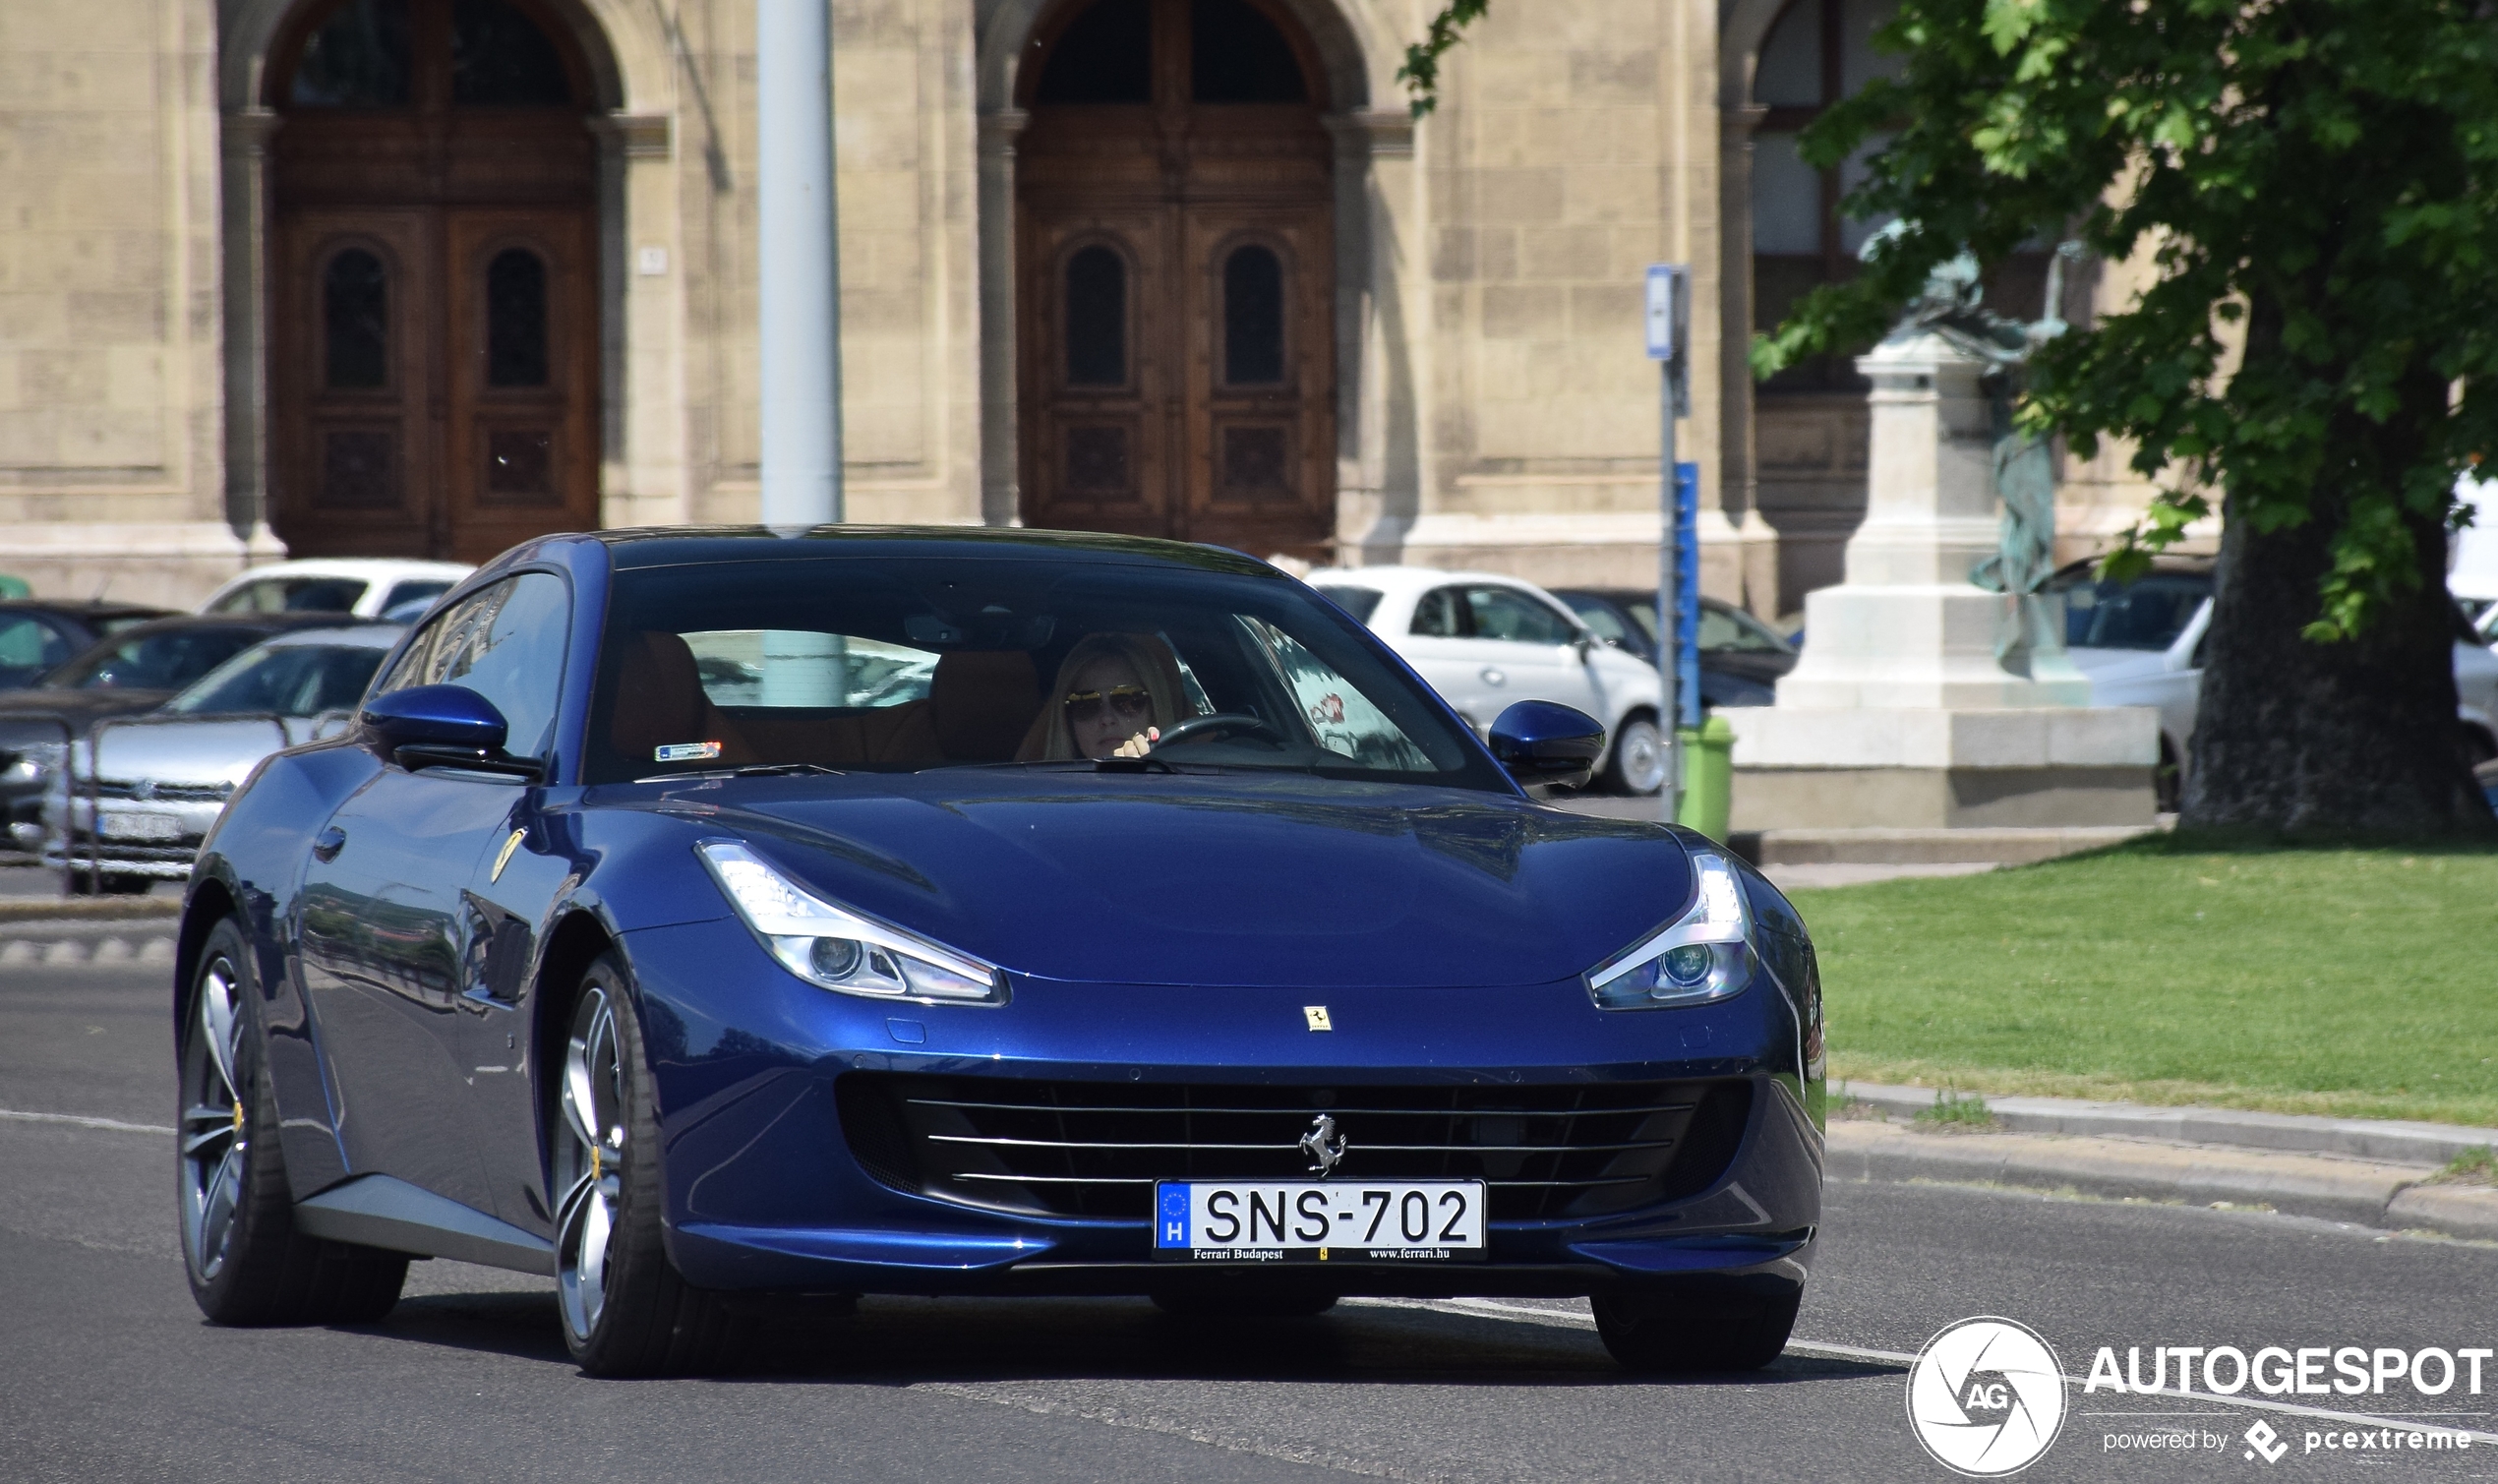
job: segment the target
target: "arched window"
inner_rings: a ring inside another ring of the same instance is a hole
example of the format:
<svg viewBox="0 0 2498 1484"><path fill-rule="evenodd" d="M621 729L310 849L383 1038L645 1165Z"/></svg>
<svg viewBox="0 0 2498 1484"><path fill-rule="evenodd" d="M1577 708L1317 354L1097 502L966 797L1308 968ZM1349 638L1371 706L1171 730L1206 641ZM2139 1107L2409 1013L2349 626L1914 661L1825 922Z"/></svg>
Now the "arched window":
<svg viewBox="0 0 2498 1484"><path fill-rule="evenodd" d="M1268 18L1244 0L1193 0L1190 9L1192 43L1191 70L1193 101L1201 103L1284 103L1305 101L1308 92L1299 63L1287 39Z"/></svg>
<svg viewBox="0 0 2498 1484"><path fill-rule="evenodd" d="M373 252L351 247L332 256L323 273L324 386L332 390L381 389L389 383L388 288L387 268Z"/></svg>
<svg viewBox="0 0 2498 1484"><path fill-rule="evenodd" d="M1149 103L1152 95L1152 38L1150 0L1099 0L1069 25L1052 48L1034 99L1041 103Z"/></svg>
<svg viewBox="0 0 2498 1484"><path fill-rule="evenodd" d="M549 381L548 292L546 264L535 252L512 247L498 254L489 265L486 283L488 386L499 387L545 386Z"/></svg>
<svg viewBox="0 0 2498 1484"><path fill-rule="evenodd" d="M524 14L506 0L455 0L451 8L451 91L454 104L497 106L561 105L571 102L571 86L554 42Z"/></svg>
<svg viewBox="0 0 2498 1484"><path fill-rule="evenodd" d="M1282 267L1276 253L1265 245L1251 244L1234 249L1224 260L1222 302L1223 380L1227 386L1273 385L1284 380L1284 301Z"/></svg>
<svg viewBox="0 0 2498 1484"><path fill-rule="evenodd" d="M407 0L349 0L319 28L307 41L292 80L288 100L297 105L354 108L403 107L409 103L410 53Z"/></svg>
<svg viewBox="0 0 2498 1484"><path fill-rule="evenodd" d="M1110 248L1096 243L1072 254L1065 267L1064 326L1066 380L1071 386L1122 386L1128 382L1127 349L1127 274L1125 262Z"/></svg>

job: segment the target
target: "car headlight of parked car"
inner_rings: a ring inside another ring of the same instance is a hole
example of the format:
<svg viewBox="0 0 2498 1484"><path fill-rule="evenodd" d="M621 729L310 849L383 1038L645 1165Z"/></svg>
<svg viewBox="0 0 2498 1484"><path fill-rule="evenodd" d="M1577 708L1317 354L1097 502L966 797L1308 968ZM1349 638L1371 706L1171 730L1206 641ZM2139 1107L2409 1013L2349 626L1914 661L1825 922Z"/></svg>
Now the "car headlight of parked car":
<svg viewBox="0 0 2498 1484"><path fill-rule="evenodd" d="M910 932L830 902L797 884L740 844L717 840L698 846L698 854L742 919L783 966L802 979L829 990L870 997L955 1003L1003 1004L1008 996L998 968Z"/></svg>
<svg viewBox="0 0 2498 1484"><path fill-rule="evenodd" d="M1751 981L1750 920L1741 883L1732 864L1721 855L1697 851L1692 858L1697 890L1692 907L1681 918L1587 973L1586 981L1597 1006L1606 1009L1637 1009L1685 1006L1719 1000L1741 992Z"/></svg>
<svg viewBox="0 0 2498 1484"><path fill-rule="evenodd" d="M42 762L32 754L22 754L0 769L0 783L23 784L37 782L43 779L48 771Z"/></svg>

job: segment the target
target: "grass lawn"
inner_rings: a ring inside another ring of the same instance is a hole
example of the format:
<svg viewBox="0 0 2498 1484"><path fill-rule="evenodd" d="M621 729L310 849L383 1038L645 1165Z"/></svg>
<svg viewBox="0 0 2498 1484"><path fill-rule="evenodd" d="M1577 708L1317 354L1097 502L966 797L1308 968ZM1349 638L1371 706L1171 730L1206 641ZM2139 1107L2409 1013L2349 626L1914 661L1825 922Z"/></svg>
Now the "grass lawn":
<svg viewBox="0 0 2498 1484"><path fill-rule="evenodd" d="M2217 851L2189 841L2154 840L2083 857L1969 877L1907 880L1793 894L1817 942L1829 1018L1833 1078L2030 1094L2498 1125L2498 852Z"/></svg>

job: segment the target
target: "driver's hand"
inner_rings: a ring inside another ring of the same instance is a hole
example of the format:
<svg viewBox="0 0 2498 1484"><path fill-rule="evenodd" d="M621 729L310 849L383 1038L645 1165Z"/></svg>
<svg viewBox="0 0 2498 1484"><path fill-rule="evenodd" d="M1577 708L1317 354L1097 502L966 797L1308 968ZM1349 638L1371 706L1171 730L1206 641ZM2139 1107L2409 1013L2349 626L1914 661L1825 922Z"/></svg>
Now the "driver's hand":
<svg viewBox="0 0 2498 1484"><path fill-rule="evenodd" d="M1146 754L1160 736L1159 728L1148 728L1145 732L1135 735L1115 748L1111 755L1115 757L1128 758L1140 757Z"/></svg>

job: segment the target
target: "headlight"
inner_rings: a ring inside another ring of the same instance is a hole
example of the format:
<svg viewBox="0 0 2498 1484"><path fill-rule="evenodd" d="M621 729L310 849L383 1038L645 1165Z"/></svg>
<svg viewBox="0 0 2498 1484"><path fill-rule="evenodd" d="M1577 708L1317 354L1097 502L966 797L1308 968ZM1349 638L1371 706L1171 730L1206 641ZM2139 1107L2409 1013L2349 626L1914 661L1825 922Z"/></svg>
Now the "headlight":
<svg viewBox="0 0 2498 1484"><path fill-rule="evenodd" d="M779 962L798 978L830 990L871 997L952 1003L1003 1004L1008 997L1002 974L992 966L907 931L826 901L796 884L740 844L716 840L698 845L698 854L740 916Z"/></svg>
<svg viewBox="0 0 2498 1484"><path fill-rule="evenodd" d="M1732 864L1722 856L1702 851L1692 856L1697 891L1694 904L1683 917L1587 973L1586 981L1597 1006L1606 1009L1632 1009L1691 1005L1717 1000L1739 993L1749 984L1752 975L1748 913L1740 881Z"/></svg>
<svg viewBox="0 0 2498 1484"><path fill-rule="evenodd" d="M17 783L31 783L41 780L46 774L47 770L37 758L30 753L18 757L0 770L0 782Z"/></svg>

